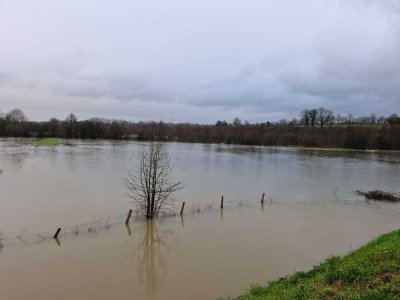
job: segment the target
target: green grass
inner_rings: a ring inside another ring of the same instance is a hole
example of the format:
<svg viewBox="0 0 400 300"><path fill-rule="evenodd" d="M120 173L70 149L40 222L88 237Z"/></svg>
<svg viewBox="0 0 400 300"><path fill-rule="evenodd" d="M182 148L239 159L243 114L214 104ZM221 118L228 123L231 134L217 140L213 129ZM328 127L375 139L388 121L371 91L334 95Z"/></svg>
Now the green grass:
<svg viewBox="0 0 400 300"><path fill-rule="evenodd" d="M243 295L237 298L241 300L270 299L358 299L362 300L383 299L400 299L400 231L396 231L382 236L363 247L343 257L336 256L331 257L307 272L298 272L291 275L269 283L266 287L256 284L251 286L249 290Z"/></svg>
<svg viewBox="0 0 400 300"><path fill-rule="evenodd" d="M60 145L61 142L60 139L56 138L42 138L44 139L39 139L36 143L36 145L43 146L56 146Z"/></svg>
<svg viewBox="0 0 400 300"><path fill-rule="evenodd" d="M238 147L219 147L218 146L217 151L222 152L241 153L254 152L256 152L260 151L260 147L246 146L240 146Z"/></svg>

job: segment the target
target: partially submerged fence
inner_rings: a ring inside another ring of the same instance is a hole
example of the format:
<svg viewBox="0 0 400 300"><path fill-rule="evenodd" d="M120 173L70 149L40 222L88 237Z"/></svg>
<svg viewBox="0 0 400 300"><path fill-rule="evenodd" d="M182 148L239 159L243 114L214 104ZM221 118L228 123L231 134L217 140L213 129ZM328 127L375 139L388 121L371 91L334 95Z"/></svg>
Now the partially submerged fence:
<svg viewBox="0 0 400 300"><path fill-rule="evenodd" d="M49 241L55 241L57 245L61 245L61 241L64 240L72 239L79 236L91 235L109 231L113 227L125 225L127 229L128 235L132 235L132 231L129 225L131 221L140 221L144 219L137 211L135 214L131 208L125 217L122 215L119 217L112 220L108 217L101 218L77 225L56 227L53 231L42 232L38 233L29 233L29 227L25 227L15 234L5 234L0 231L0 250L3 248L16 247L20 247L36 245ZM197 214L205 212L211 212L217 210L221 210L238 205L241 206L246 204L251 205L258 203L263 208L266 194L262 193L261 197L257 199L250 199L246 200L240 199L226 201L222 195L220 199L219 205L217 205L216 200L202 208L198 205L192 204L191 210L185 213L186 202L182 202L179 215L183 218L187 214ZM164 218L174 217L178 214L176 212L163 214L159 217ZM269 201L272 202L272 198L268 197Z"/></svg>

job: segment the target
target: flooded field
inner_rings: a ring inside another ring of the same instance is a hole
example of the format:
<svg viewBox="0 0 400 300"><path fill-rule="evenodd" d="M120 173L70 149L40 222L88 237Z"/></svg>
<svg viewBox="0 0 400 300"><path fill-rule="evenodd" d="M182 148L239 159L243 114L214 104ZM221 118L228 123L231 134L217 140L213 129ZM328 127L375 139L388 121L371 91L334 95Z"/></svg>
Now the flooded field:
<svg viewBox="0 0 400 300"><path fill-rule="evenodd" d="M135 159L141 144L133 142L83 141L66 141L62 146L50 147L36 146L33 140L2 139L0 143L0 229L3 246L0 250L0 299L99 299L122 298L143 299L212 299L238 295L252 283L268 281L298 270L306 270L331 254L342 254L356 248L377 236L400 227L400 204L366 202L352 191L378 188L397 192L400 175L400 155L396 153L325 151L278 148L191 144L166 144L174 165L174 177L185 180L185 188L177 194L177 212L182 201L187 204L183 218L177 216L150 222L135 220L127 228L122 222L130 206L122 180L135 166ZM59 227L65 229L58 241L48 238ZM225 209L220 212L219 201L222 194L225 198ZM262 192L268 194L263 208L259 202Z"/></svg>

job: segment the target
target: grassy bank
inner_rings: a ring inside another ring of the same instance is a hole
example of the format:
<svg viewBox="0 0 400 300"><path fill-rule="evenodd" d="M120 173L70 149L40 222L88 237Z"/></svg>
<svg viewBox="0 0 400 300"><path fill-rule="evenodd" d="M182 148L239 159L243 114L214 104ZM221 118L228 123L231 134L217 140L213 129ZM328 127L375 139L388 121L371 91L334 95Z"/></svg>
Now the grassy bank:
<svg viewBox="0 0 400 300"><path fill-rule="evenodd" d="M269 283L267 286L254 285L243 295L237 298L242 300L259 299L400 299L400 231L396 231L382 236L356 251L343 257L334 256L328 259L308 272L298 272L294 274Z"/></svg>
<svg viewBox="0 0 400 300"><path fill-rule="evenodd" d="M60 145L61 142L59 138L44 138L36 141L36 145L43 146L56 146Z"/></svg>

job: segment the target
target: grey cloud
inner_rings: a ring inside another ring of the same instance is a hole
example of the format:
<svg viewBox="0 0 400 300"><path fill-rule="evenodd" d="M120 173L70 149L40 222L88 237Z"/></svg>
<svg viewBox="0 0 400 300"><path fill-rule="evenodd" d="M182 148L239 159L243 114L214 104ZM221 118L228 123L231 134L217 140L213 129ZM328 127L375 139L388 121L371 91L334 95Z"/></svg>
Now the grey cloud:
<svg viewBox="0 0 400 300"><path fill-rule="evenodd" d="M126 101L137 99L161 99L163 95L163 91L157 91L156 88L149 85L144 78L120 74L99 74L95 75L83 75L81 76L77 75L71 78L62 80L54 87L55 91L67 96L80 97L90 97L94 98L101 97L108 97Z"/></svg>
<svg viewBox="0 0 400 300"><path fill-rule="evenodd" d="M0 49L0 109L5 110L17 105L32 114L31 118L49 118L48 111L61 115L70 111L89 117L97 115L135 120L148 119L206 122L237 117L251 121L296 117L303 108L322 106L356 114L373 113L375 101L386 100L376 111L387 114L400 109L400 2L392 0L374 1L314 0L304 3L294 0L223 1L216 3L210 0L194 3L173 0L169 2L135 2L120 0L115 5L106 1L82 3L76 0L57 5L47 0L39 0L34 5L29 2L17 5L12 1L3 1L0 13L0 34L5 42ZM47 12L48 19L39 19L40 14Z"/></svg>

